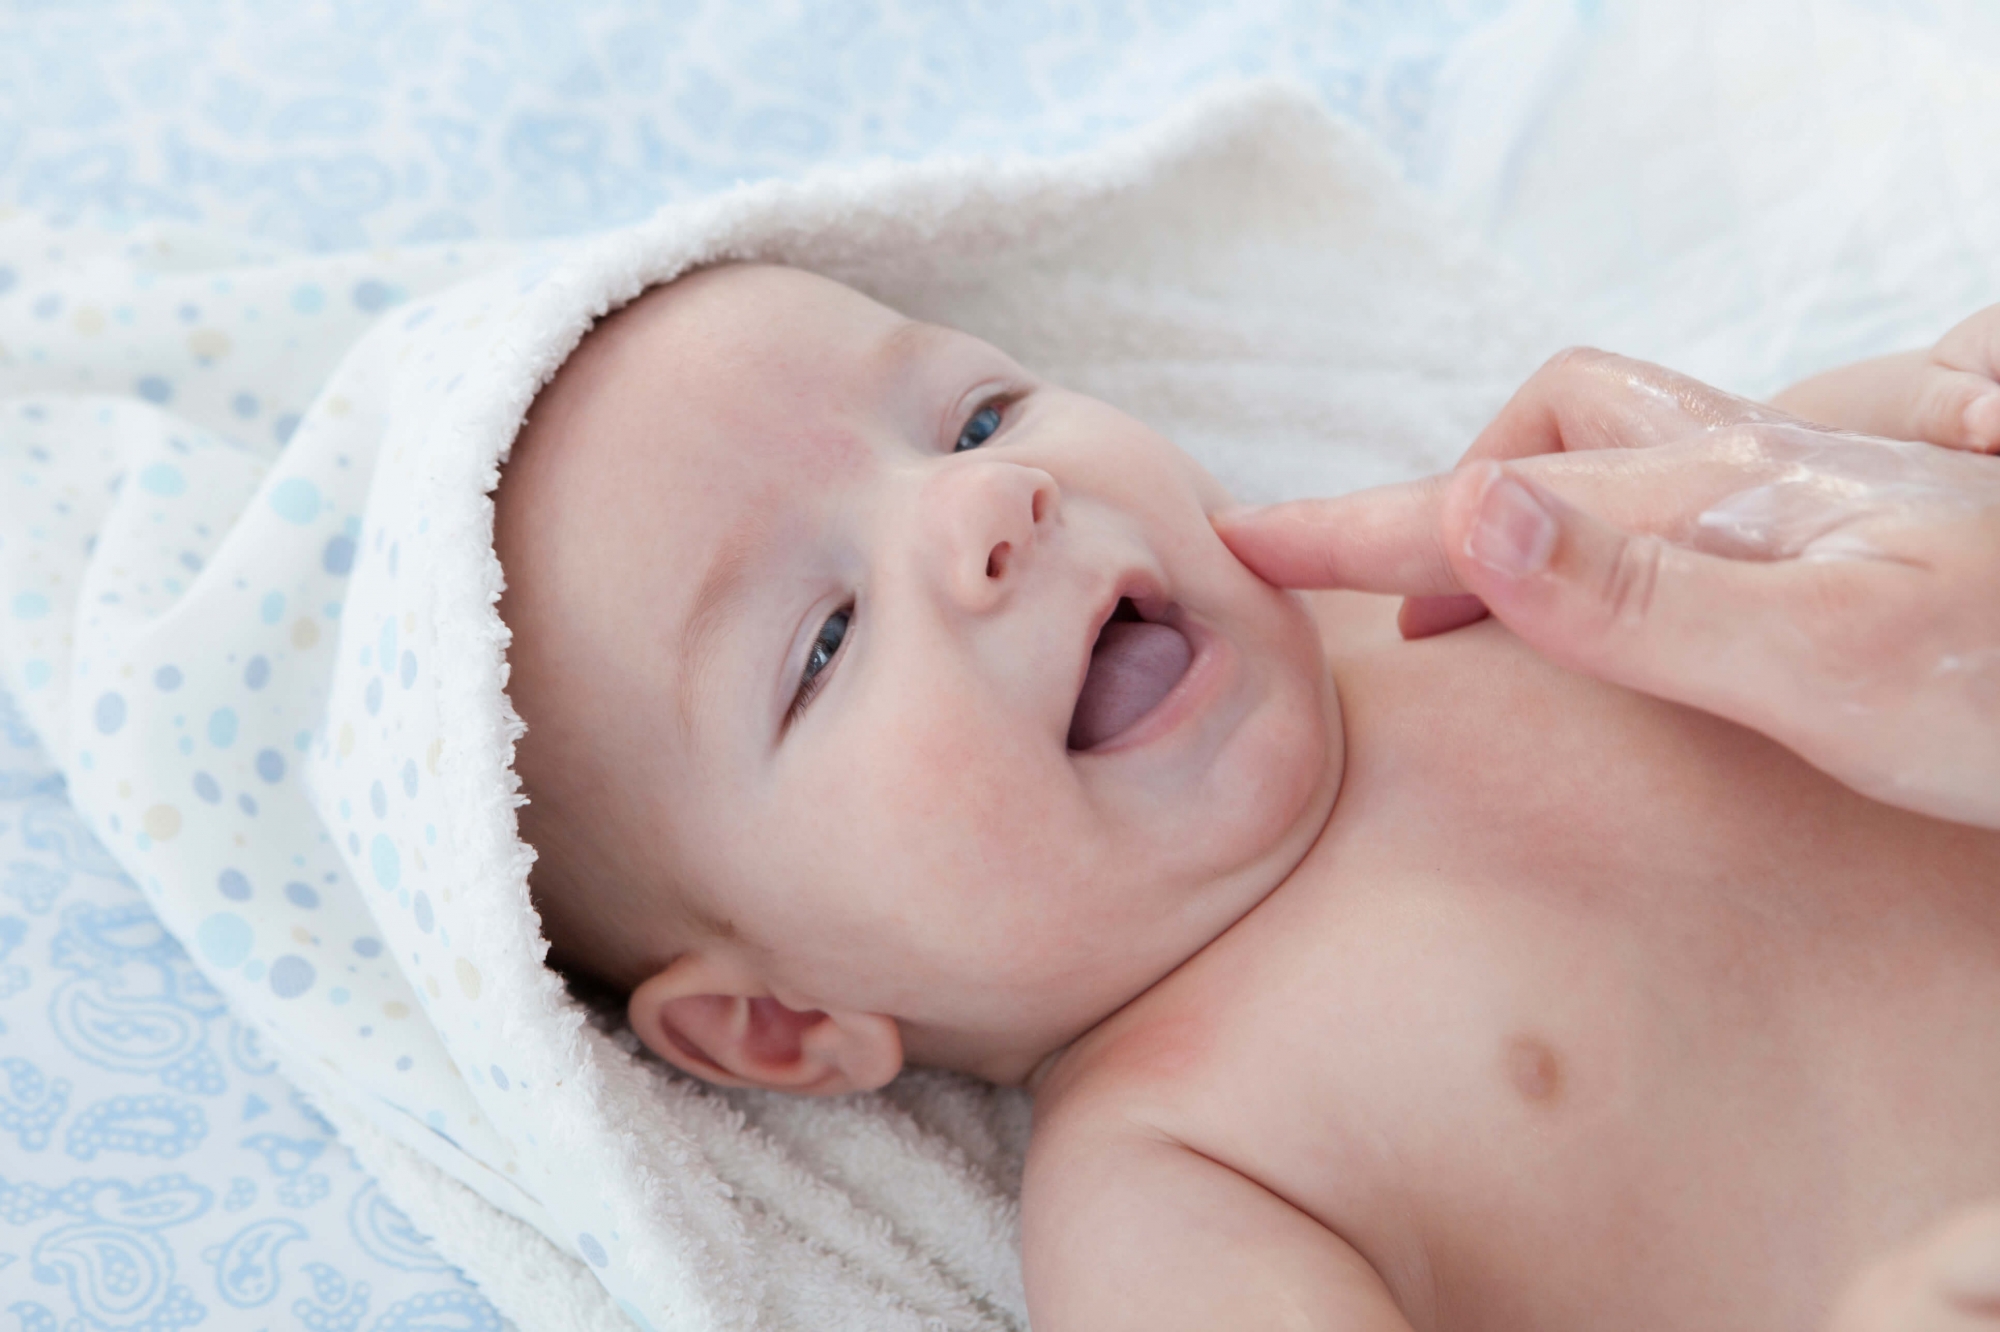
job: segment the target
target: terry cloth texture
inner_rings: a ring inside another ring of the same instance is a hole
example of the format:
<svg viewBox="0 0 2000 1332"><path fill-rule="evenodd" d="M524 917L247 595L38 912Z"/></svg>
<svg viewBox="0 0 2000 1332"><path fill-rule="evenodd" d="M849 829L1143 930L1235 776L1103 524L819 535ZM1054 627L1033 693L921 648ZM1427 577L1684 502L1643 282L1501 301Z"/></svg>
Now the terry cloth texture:
<svg viewBox="0 0 2000 1332"><path fill-rule="evenodd" d="M1293 90L1263 85L1212 96L1161 125L1079 158L887 165L753 186L665 211L638 227L569 242L298 258L161 230L93 255L20 221L0 232L17 265L54 272L62 319L17 307L0 317L0 345L39 348L0 367L0 673L64 770L78 807L231 1005L253 1023L394 1199L523 1328L747 1328L1023 1328L1014 1198L1028 1125L1023 1097L935 1073L911 1073L879 1094L815 1102L709 1090L635 1054L632 1039L587 1013L544 966L510 761L522 727L509 704L490 490L530 401L600 315L692 266L731 257L782 261L830 275L908 313L983 335L1047 377L1121 406L1178 440L1245 499L1345 489L1445 466L1549 349L1529 293L1412 200L1377 151ZM298 424L281 448L241 435L244 399Z"/></svg>

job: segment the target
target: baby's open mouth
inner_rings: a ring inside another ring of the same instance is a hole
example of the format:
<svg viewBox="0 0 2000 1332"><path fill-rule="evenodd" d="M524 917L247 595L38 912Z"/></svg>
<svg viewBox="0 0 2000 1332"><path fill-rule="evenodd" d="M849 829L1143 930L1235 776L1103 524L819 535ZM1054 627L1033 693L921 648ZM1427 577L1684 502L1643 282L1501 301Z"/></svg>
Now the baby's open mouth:
<svg viewBox="0 0 2000 1332"><path fill-rule="evenodd" d="M1188 669L1193 653L1189 641L1173 626L1145 621L1129 597L1121 597L1098 635L1068 733L1068 746L1074 750L1090 750L1129 730L1171 691Z"/></svg>

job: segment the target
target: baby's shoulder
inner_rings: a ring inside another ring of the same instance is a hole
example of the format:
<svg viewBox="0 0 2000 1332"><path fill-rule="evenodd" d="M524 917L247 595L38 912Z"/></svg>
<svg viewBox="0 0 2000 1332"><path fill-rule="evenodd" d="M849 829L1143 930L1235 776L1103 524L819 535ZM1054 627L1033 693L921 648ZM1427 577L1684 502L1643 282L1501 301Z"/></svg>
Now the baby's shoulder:
<svg viewBox="0 0 2000 1332"><path fill-rule="evenodd" d="M1072 1044L1053 1064L1035 1088L1035 1128L1031 1151L1043 1155L1098 1150L1113 1140L1135 1137L1179 1141L1198 1140L1218 1084L1240 1075L1241 1050L1228 1049L1227 1015L1204 1002L1197 986L1169 982L1144 994Z"/></svg>
<svg viewBox="0 0 2000 1332"><path fill-rule="evenodd" d="M1162 1171L1171 1174L1185 1157L1205 1155L1204 1108L1210 1085L1221 1074L1205 1051L1211 1037L1196 1014L1148 995L1101 1024L1065 1050L1034 1088L1034 1114L1022 1198L1025 1219L1039 1230L1051 1211L1068 1214L1087 1204L1108 1173L1131 1184Z"/></svg>

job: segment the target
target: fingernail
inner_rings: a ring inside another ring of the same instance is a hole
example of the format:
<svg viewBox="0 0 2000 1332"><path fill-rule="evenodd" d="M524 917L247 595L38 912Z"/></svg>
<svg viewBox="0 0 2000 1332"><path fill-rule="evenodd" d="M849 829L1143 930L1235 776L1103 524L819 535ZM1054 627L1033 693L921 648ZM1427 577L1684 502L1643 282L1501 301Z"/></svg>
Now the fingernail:
<svg viewBox="0 0 2000 1332"><path fill-rule="evenodd" d="M1232 505L1213 511L1210 515L1211 525L1218 528L1243 522L1249 520L1265 506L1253 505Z"/></svg>
<svg viewBox="0 0 2000 1332"><path fill-rule="evenodd" d="M1496 466L1494 478L1487 486L1481 499L1478 518L1467 542L1467 553L1474 559L1496 571L1512 577L1525 577L1547 567L1556 539L1556 523L1527 487Z"/></svg>
<svg viewBox="0 0 2000 1332"><path fill-rule="evenodd" d="M1965 409L1963 420L1964 427L1972 442L1985 447L1991 447L2000 443L2000 391L1990 391L1973 400Z"/></svg>

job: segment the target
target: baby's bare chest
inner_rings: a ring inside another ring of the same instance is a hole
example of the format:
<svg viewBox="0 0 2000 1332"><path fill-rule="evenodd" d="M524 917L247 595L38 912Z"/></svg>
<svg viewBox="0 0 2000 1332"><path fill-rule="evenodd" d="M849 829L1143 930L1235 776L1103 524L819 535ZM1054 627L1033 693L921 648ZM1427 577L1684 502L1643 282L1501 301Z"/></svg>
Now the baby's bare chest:
<svg viewBox="0 0 2000 1332"><path fill-rule="evenodd" d="M1518 726L1492 725L1494 700L1474 701L1438 743L1354 718L1343 804L1315 852L1279 892L1106 1031L1102 1056L1140 1116L1303 1209L1373 1260L1419 1326L1810 1326L1849 1268L1955 1203L2000 1192L2000 843L1852 800L1762 744L1656 707L1532 678L1506 695Z"/></svg>

